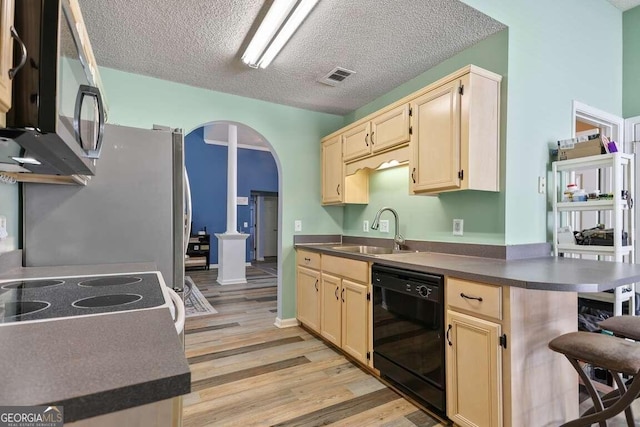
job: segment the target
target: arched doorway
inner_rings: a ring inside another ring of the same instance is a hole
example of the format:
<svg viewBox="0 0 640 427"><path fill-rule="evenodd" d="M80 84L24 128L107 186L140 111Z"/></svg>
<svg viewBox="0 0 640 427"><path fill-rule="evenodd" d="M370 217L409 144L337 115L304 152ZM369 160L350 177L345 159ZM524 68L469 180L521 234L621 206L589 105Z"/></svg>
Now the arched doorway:
<svg viewBox="0 0 640 427"><path fill-rule="evenodd" d="M206 231L212 236L211 245L211 265L217 267L217 241L212 235L225 232L227 194L226 190L228 129L231 124L237 128L237 232L251 235L247 240L245 259L246 263L265 262L262 267L269 268L273 264L272 270L277 273L277 310L279 319L281 314L282 262L281 228L282 224L282 168L276 152L271 143L253 128L242 123L220 120L205 123L195 128L185 136L185 151L186 165L191 183L193 203L193 229L195 233L206 227Z"/></svg>

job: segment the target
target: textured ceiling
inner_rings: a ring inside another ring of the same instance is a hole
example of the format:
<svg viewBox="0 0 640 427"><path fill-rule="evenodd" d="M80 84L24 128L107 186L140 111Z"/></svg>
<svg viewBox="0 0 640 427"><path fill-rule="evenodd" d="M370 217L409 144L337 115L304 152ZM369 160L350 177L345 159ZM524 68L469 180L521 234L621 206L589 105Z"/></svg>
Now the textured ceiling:
<svg viewBox="0 0 640 427"><path fill-rule="evenodd" d="M633 8L640 5L640 0L608 0L609 2L619 9L623 11Z"/></svg>
<svg viewBox="0 0 640 427"><path fill-rule="evenodd" d="M209 89L307 109L343 115L362 106L470 46L505 27L500 23L457 0L396 0L392 1L342 0L321 0L271 65L265 69L251 69L240 62L240 57L266 9L265 1L256 0L179 0L169 1L147 0L79 0L95 54L99 65ZM336 67L340 66L357 72L339 87L331 87L315 81Z"/></svg>

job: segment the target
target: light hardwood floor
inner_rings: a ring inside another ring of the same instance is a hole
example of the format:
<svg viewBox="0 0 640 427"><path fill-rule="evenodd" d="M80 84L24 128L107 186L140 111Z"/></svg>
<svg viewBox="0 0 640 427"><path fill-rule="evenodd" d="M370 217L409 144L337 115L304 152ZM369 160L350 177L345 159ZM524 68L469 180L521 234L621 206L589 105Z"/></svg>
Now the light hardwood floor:
<svg viewBox="0 0 640 427"><path fill-rule="evenodd" d="M273 325L276 315L276 282L268 267L262 271L252 268L248 272L249 284L243 285L221 286L215 283L216 270L187 272L218 313L211 315L189 318L186 323L186 352L192 372L192 392L184 398L184 427L217 426L315 426L323 425L346 426L443 426L438 422L300 327L280 329Z"/></svg>

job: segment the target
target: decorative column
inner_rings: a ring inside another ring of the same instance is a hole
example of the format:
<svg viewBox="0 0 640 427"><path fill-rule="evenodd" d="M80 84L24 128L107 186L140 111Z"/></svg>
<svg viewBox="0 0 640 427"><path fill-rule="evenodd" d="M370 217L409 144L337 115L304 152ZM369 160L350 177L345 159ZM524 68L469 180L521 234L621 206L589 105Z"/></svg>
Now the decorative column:
<svg viewBox="0 0 640 427"><path fill-rule="evenodd" d="M228 164L227 187L227 228L225 233L215 233L218 240L218 275L217 282L222 285L239 284L246 283L246 240L250 235L237 232L237 125L228 124Z"/></svg>

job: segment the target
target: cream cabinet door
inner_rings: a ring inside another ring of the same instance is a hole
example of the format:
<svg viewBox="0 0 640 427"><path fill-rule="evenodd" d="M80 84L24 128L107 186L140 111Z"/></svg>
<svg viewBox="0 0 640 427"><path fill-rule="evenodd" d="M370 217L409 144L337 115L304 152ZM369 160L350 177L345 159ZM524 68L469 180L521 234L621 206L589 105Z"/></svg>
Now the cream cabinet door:
<svg viewBox="0 0 640 427"><path fill-rule="evenodd" d="M499 336L501 332L501 325L449 310L447 314L446 376L447 382L447 416L460 427L499 427L503 425L501 376L502 362L502 349L499 345Z"/></svg>
<svg viewBox="0 0 640 427"><path fill-rule="evenodd" d="M461 107L459 90L461 81L456 80L428 92L411 102L413 117L413 134L411 143L413 147L413 154L410 166L411 185L414 192L448 190L460 187L460 129Z"/></svg>
<svg viewBox="0 0 640 427"><path fill-rule="evenodd" d="M319 298L320 275L319 271L297 266L297 284L296 288L297 294L296 300L297 304L297 319L311 329L316 331L320 331L320 296Z"/></svg>
<svg viewBox="0 0 640 427"><path fill-rule="evenodd" d="M328 204L341 203L344 199L345 190L344 185L344 176L342 154L342 141L339 135L322 143L322 204Z"/></svg>
<svg viewBox="0 0 640 427"><path fill-rule="evenodd" d="M6 112L11 108L12 84L9 78L9 71L13 65L13 47L10 28L13 24L14 16L14 0L0 0L0 126L4 127L6 123L5 118Z"/></svg>
<svg viewBox="0 0 640 427"><path fill-rule="evenodd" d="M342 304L342 349L355 358L364 364L367 364L368 340L368 303L367 299L368 287L365 285L343 279L342 284L341 298Z"/></svg>
<svg viewBox="0 0 640 427"><path fill-rule="evenodd" d="M343 140L343 145L344 161L348 161L360 157L370 154L371 150L370 133L370 122L366 122L352 128L342 134Z"/></svg>
<svg viewBox="0 0 640 427"><path fill-rule="evenodd" d="M379 152L395 146L408 142L410 138L409 129L409 104L407 103L380 115L371 120L371 134L370 138L373 153Z"/></svg>
<svg viewBox="0 0 640 427"><path fill-rule="evenodd" d="M341 324L342 320L341 297L341 280L340 278L323 273L321 280L321 325L320 332L323 337L340 348L341 345Z"/></svg>

